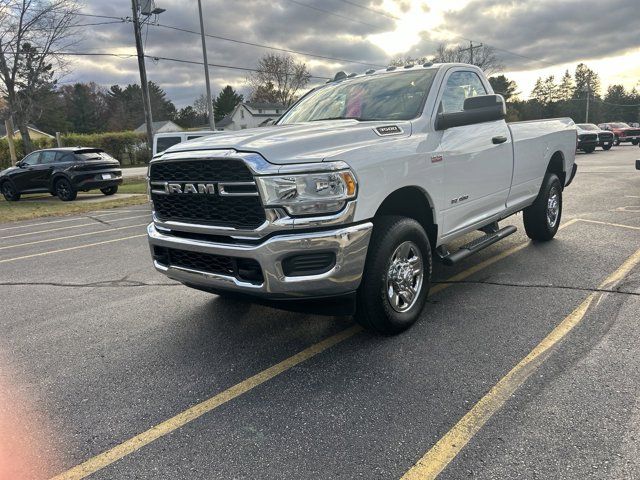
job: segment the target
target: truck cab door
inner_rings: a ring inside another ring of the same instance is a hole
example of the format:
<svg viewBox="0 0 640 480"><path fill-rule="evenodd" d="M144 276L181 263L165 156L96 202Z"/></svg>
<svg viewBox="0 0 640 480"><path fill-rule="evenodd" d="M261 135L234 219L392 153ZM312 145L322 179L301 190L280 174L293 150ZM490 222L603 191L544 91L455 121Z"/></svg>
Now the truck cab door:
<svg viewBox="0 0 640 480"><path fill-rule="evenodd" d="M471 226L504 210L511 183L513 167L513 153L511 135L504 119L448 128L439 132L439 145L437 154L442 156L444 167L444 203L442 234L446 236ZM446 75L439 94L438 113L462 112L465 98L488 94L488 88L477 73L463 68L451 69Z"/></svg>

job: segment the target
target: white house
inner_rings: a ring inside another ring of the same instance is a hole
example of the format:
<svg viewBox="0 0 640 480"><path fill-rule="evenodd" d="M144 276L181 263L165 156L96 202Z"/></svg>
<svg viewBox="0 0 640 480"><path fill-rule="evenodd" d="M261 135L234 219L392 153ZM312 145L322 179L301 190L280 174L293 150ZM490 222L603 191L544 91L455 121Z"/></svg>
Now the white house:
<svg viewBox="0 0 640 480"><path fill-rule="evenodd" d="M183 131L184 129L170 120L163 121L152 121L152 129L154 134L158 133L173 132ZM144 123L134 130L137 133L146 133L146 123Z"/></svg>
<svg viewBox="0 0 640 480"><path fill-rule="evenodd" d="M216 123L216 129L225 130L239 130L264 126L272 123L279 119L286 109L285 106L277 104L252 102L244 102L237 105L234 110L220 121Z"/></svg>

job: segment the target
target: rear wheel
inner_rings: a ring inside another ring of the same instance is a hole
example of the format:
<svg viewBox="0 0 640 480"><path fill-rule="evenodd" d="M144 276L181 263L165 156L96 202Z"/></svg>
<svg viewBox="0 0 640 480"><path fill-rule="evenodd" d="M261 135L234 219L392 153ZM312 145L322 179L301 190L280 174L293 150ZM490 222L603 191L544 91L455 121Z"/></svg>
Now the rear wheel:
<svg viewBox="0 0 640 480"><path fill-rule="evenodd" d="M0 188L4 197L8 201L18 201L20 198L20 194L15 187L12 182L7 180L8 181L3 182Z"/></svg>
<svg viewBox="0 0 640 480"><path fill-rule="evenodd" d="M357 294L356 320L364 327L385 334L397 334L413 325L419 317L426 301L430 285L432 262L430 242L422 226L413 219L397 216L384 216L377 219L369 247L362 282Z"/></svg>
<svg viewBox="0 0 640 480"><path fill-rule="evenodd" d="M100 189L100 190L103 194L108 196L110 195L114 195L118 190L118 186L116 185L117 186L113 186L105 188Z"/></svg>
<svg viewBox="0 0 640 480"><path fill-rule="evenodd" d="M541 241L547 241L552 239L557 232L560 224L562 211L562 186L558 176L552 173L547 173L544 180L537 198L534 203L523 211L523 219L526 233L530 239Z"/></svg>
<svg viewBox="0 0 640 480"><path fill-rule="evenodd" d="M618 136L616 135L614 139L614 145L619 146L620 144L620 140Z"/></svg>
<svg viewBox="0 0 640 480"><path fill-rule="evenodd" d="M639 143L639 141L637 140L632 140L632 144L635 146L637 146Z"/></svg>
<svg viewBox="0 0 640 480"><path fill-rule="evenodd" d="M589 154L594 152L596 147L594 146L590 146L588 147L584 147L583 150L585 153Z"/></svg>
<svg viewBox="0 0 640 480"><path fill-rule="evenodd" d="M611 149L613 145L612 143L610 143L602 145L603 150L609 150Z"/></svg>
<svg viewBox="0 0 640 480"><path fill-rule="evenodd" d="M55 191L56 195L60 200L65 201L73 201L77 196L77 191L72 185L70 181L65 178L61 178L55 182Z"/></svg>

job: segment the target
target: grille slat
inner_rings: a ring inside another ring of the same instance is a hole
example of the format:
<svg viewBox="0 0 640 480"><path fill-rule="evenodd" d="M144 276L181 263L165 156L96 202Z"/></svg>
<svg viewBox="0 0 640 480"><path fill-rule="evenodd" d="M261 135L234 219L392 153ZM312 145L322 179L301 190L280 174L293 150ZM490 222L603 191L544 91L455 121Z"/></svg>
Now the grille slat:
<svg viewBox="0 0 640 480"><path fill-rule="evenodd" d="M162 194L152 193L151 197L157 217L162 221L175 221L252 230L263 224L266 218L264 209L258 196L228 196L197 194ZM242 161L230 159L210 159L208 160L184 160L151 164L150 181L164 181L175 182L184 181L195 182L199 181L219 183L226 182L253 182L253 175Z"/></svg>

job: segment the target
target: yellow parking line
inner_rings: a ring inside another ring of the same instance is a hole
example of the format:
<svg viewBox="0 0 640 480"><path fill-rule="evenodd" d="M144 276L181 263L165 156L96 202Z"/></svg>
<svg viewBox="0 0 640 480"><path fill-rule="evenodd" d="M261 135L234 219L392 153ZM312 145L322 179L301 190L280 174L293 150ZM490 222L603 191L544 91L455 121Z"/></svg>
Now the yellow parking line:
<svg viewBox="0 0 640 480"><path fill-rule="evenodd" d="M10 227L0 228L0 232L16 229L33 227L36 226L75 221L83 220L87 218L87 214L82 216L77 216L73 218L68 218L59 220L55 220L44 222L35 223L23 225L12 226ZM92 215L93 217L98 218L125 213L132 213L138 211L144 211L143 209L133 210L121 210L117 209L119 210L108 213L101 213L96 215ZM101 212L105 212L103 209Z"/></svg>
<svg viewBox="0 0 640 480"><path fill-rule="evenodd" d="M0 264L20 260L32 258L42 256L85 248L122 241L135 238L146 237L146 233L142 234L136 235L120 238L98 242L93 243L60 249L42 252L28 255L0 260Z"/></svg>
<svg viewBox="0 0 640 480"><path fill-rule="evenodd" d="M93 232L89 232L50 239L47 239L30 242L23 243L1 247L0 248L2 250L44 243L67 239L80 237L101 234L121 230L145 226L148 225L148 221L147 223L133 225L120 227L114 227ZM99 224L93 224L96 225L101 225Z"/></svg>
<svg viewBox="0 0 640 480"><path fill-rule="evenodd" d="M130 439L56 476L51 480L77 480L82 479L100 470L209 412L221 405L241 395L310 358L352 337L363 329L358 326L354 326L313 345L293 356L275 365L192 407ZM498 254L450 278L450 281L462 280L502 259L523 249L531 243L526 242ZM430 296L455 284L453 283L442 283L434 286L430 291ZM560 229L578 222L574 219L562 225Z"/></svg>
<svg viewBox="0 0 640 480"><path fill-rule="evenodd" d="M561 341L574 327L580 323L596 298L602 295L599 291L589 295L580 305L557 326L526 356L462 417L451 430L444 435L415 465L402 476L401 480L427 480L436 478L458 454L495 413L502 407L511 396L544 361L548 356L549 350ZM599 289L609 288L618 283L635 267L640 263L640 249L632 255L613 273L599 285Z"/></svg>
<svg viewBox="0 0 640 480"><path fill-rule="evenodd" d="M583 222L602 225L617 227L636 230L640 230L640 227L622 224L614 223L599 221L584 219L580 218L578 220Z"/></svg>
<svg viewBox="0 0 640 480"><path fill-rule="evenodd" d="M40 234L63 230L83 227L88 226L98 226L102 225L100 222L94 221L93 222L76 225L55 228L46 230L42 230L34 232L29 232L0 237L0 241L1 240ZM121 221L139 218L146 217L151 218L150 214L146 214L142 215L138 215L134 216L115 219L110 219L111 222L117 221Z"/></svg>

